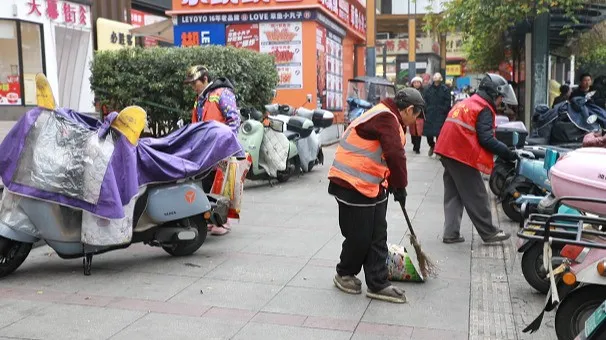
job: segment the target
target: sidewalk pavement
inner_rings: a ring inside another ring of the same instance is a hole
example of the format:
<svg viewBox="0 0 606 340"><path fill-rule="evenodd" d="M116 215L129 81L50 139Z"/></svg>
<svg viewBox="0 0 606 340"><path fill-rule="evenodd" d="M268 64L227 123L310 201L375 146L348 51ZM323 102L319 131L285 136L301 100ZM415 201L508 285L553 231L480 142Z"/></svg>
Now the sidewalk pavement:
<svg viewBox="0 0 606 340"><path fill-rule="evenodd" d="M209 236L202 248L190 258L171 258L160 249L139 245L93 257L92 277L82 275L82 260L62 260L47 246L35 249L20 269L11 276L0 280L0 337L27 339L156 339L168 337L182 339L450 339L506 340L513 339L554 339L553 320L549 313L540 334L525 335L520 332L540 311L544 297L533 292L521 276L519 258L511 241L501 245L486 246L482 244L465 214L462 231L467 243L448 245L440 243L443 219L441 165L435 158L409 153L408 210L423 247L440 266L439 277L420 284L395 283L406 291L409 303L400 305L367 299L364 295L348 295L337 290L332 282L342 240L338 226L336 202L327 193L326 175L336 147L329 147L325 149L326 164L315 169L311 173L271 187L265 182L247 183L241 222L233 225L232 233L222 237ZM401 243L407 228L399 207L390 200L388 214L389 230L388 243ZM515 232L515 224L501 223L502 228ZM503 215L495 213L495 222Z"/></svg>

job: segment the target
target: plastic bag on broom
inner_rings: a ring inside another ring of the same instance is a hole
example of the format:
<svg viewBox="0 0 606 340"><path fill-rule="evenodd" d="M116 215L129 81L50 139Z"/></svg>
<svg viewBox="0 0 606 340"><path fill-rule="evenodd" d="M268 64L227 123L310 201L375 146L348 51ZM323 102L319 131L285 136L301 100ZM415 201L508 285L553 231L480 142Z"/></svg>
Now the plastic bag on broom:
<svg viewBox="0 0 606 340"><path fill-rule="evenodd" d="M395 244L388 244L388 255L387 259L388 275L388 280L393 281L416 282L424 282L425 280L420 270L413 247L409 246L405 248L403 246ZM411 249L411 252L407 252L407 249Z"/></svg>
<svg viewBox="0 0 606 340"><path fill-rule="evenodd" d="M238 159L235 157L231 157L227 160L220 163L216 169L216 173L211 191L212 194L217 194L228 198L230 203L229 206L228 218L239 219L239 214L241 210L241 203L243 192L243 188L245 179L252 162L251 155L247 154L245 159Z"/></svg>

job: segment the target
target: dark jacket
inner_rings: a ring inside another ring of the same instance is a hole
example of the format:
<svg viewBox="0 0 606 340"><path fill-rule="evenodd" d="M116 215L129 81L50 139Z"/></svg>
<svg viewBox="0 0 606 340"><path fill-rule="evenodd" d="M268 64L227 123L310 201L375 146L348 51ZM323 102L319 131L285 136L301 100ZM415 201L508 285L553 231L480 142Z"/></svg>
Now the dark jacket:
<svg viewBox="0 0 606 340"><path fill-rule="evenodd" d="M399 128L405 128L398 110L393 99L387 98L381 102L389 108L398 118L399 126L394 123L393 116L388 113L379 114L370 120L355 127L356 131L360 137L369 140L379 140L388 167L390 171L390 177L387 179L390 187L394 189L402 189L407 187L407 171L405 151L400 139ZM348 183L339 179L331 179L328 192L343 201L355 204L372 204L384 199L386 193L380 193L378 197L374 199L369 199L358 192Z"/></svg>
<svg viewBox="0 0 606 340"><path fill-rule="evenodd" d="M506 159L511 159L515 156L512 151L508 149L506 145L495 138L493 128L493 122L494 122L491 110L487 106L478 115L476 123L476 131L479 144L485 149L493 154ZM493 100L485 91L479 90L476 95L478 95L490 103L490 104L496 112L496 107Z"/></svg>
<svg viewBox="0 0 606 340"><path fill-rule="evenodd" d="M590 90L586 91L583 90L579 87L576 88L576 89L571 92L570 99L574 98L575 97L585 97L589 91Z"/></svg>
<svg viewBox="0 0 606 340"><path fill-rule="evenodd" d="M425 89L424 93L424 97L426 104L424 129L422 134L425 136L438 136L442 126L451 108L451 96L450 91L446 85L442 84L438 86L432 84Z"/></svg>
<svg viewBox="0 0 606 340"><path fill-rule="evenodd" d="M559 95L554 99L553 106L551 107L555 107L558 104L562 102L564 102L568 100L568 97L565 95Z"/></svg>

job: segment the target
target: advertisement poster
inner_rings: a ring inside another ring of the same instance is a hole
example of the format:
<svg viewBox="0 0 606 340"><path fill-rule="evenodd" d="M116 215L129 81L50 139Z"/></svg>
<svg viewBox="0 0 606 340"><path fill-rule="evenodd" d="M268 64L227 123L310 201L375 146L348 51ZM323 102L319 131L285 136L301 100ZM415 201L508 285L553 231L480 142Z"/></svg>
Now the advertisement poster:
<svg viewBox="0 0 606 340"><path fill-rule="evenodd" d="M131 25L136 28L145 26L169 19L164 17L153 15L142 11L131 9ZM144 46L149 47L158 46L158 40L149 37L144 37Z"/></svg>
<svg viewBox="0 0 606 340"><path fill-rule="evenodd" d="M260 52L270 54L275 57L275 61L279 76L279 80L278 89L301 89L303 84L302 67L302 22L286 22L284 23L259 23Z"/></svg>
<svg viewBox="0 0 606 340"><path fill-rule="evenodd" d="M317 95L318 101L317 106L320 108L326 108L326 98L327 91L326 84L327 69L326 68L327 64L326 57L326 35L327 33L325 28L321 26L316 27L317 57L316 69L317 75Z"/></svg>
<svg viewBox="0 0 606 340"><path fill-rule="evenodd" d="M332 33L328 32L326 39L326 105L325 109L329 110L338 111L343 110L343 85L342 81L343 77L343 70L342 39Z"/></svg>
<svg viewBox="0 0 606 340"><path fill-rule="evenodd" d="M223 24L202 24L198 25L180 25L174 27L174 45L177 46L186 47L210 45L220 45L224 46L226 42L225 25Z"/></svg>
<svg viewBox="0 0 606 340"><path fill-rule="evenodd" d="M259 52L259 24L232 24L227 26L226 33L226 46L232 46L238 48L243 48L253 50Z"/></svg>
<svg viewBox="0 0 606 340"><path fill-rule="evenodd" d="M0 79L0 105L21 105L22 103L21 89L18 75L13 75L5 77L7 79Z"/></svg>

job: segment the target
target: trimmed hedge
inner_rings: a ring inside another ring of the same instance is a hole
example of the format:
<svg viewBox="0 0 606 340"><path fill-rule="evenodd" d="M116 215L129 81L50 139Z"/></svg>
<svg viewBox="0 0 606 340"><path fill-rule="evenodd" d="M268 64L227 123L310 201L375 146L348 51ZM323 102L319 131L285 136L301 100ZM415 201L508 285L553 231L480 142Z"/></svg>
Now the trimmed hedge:
<svg viewBox="0 0 606 340"><path fill-rule="evenodd" d="M119 111L128 105L139 105L147 111L150 129L155 136L167 134L175 128L178 120L190 121L195 95L191 87L183 84L185 73L190 66L200 64L208 67L212 77L226 77L235 85L239 107L254 107L262 110L263 106L272 101L272 91L278 83L278 76L272 56L244 49L219 46L208 46L192 48L132 48L115 51L105 51L97 52L91 66L92 75L90 79L92 89L95 93L97 105L111 111Z"/></svg>

